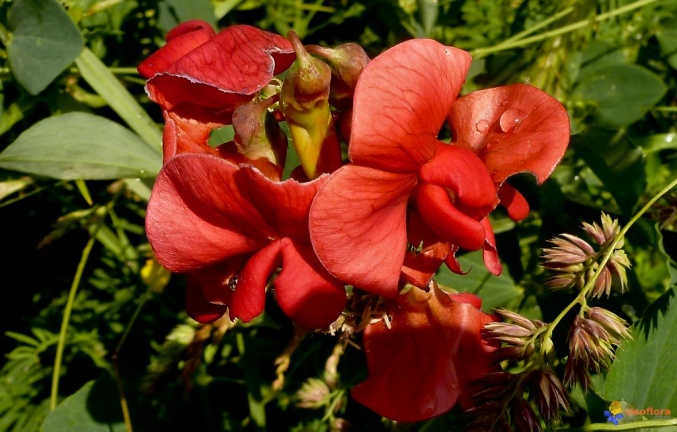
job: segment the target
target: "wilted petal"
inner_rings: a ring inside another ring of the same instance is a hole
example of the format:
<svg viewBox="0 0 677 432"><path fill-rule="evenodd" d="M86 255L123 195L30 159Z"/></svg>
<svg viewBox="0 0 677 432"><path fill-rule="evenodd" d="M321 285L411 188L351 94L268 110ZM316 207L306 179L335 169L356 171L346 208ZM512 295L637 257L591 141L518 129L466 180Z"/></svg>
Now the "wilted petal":
<svg viewBox="0 0 677 432"><path fill-rule="evenodd" d="M347 165L336 171L318 192L310 210L310 233L312 244L319 259L328 271L342 281L360 288L370 293L392 298L397 292L397 286L407 244L406 217L407 199L416 181L414 175L390 173L354 165Z"/></svg>
<svg viewBox="0 0 677 432"><path fill-rule="evenodd" d="M294 242L288 239L282 239L282 270L274 282L277 303L287 316L300 327L308 329L324 329L337 319L343 310L347 301L344 286L327 272L318 261L311 248Z"/></svg>
<svg viewBox="0 0 677 432"><path fill-rule="evenodd" d="M452 105L464 82L471 58L465 51L442 45L432 40L418 39L404 42L391 48L370 62L362 72L355 91L349 154L353 163L394 172L413 172L432 157L437 136Z"/></svg>
<svg viewBox="0 0 677 432"><path fill-rule="evenodd" d="M185 103L205 106L217 109L225 109L250 99L253 94L268 84L272 77L288 68L295 57L291 44L283 37L247 25L236 25L227 28L200 44L194 41L198 36L191 36L191 40L183 44L186 34L205 32L202 30L185 34L168 41L166 53L159 50L157 59L152 57L142 64L141 70L148 74L157 71L147 83L147 90L152 100L159 103L166 109ZM171 45L181 45L173 51ZM199 36L199 40L203 40L205 36ZM186 52L182 57L177 55ZM168 61L174 62L167 66Z"/></svg>
<svg viewBox="0 0 677 432"><path fill-rule="evenodd" d="M567 112L560 102L535 87L522 84L516 84L472 92L458 99L451 109L449 118L454 139L454 144L473 149L484 162L495 184L501 184L511 175L522 172L532 172L539 183L544 182L561 159L568 145L570 133Z"/></svg>
<svg viewBox="0 0 677 432"><path fill-rule="evenodd" d="M243 196L233 177L239 168L227 161L208 155L185 154L177 156L170 160L159 173L148 206L146 221L147 235L159 262L168 269L175 272L185 272L201 268L233 256L253 252L268 242L266 234L271 231L253 206Z"/></svg>

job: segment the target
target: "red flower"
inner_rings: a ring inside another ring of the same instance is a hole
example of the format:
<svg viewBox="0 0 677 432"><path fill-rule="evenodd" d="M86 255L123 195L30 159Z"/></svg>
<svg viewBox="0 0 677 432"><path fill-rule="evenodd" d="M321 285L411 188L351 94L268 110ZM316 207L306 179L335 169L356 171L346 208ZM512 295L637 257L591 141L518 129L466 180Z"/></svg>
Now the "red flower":
<svg viewBox="0 0 677 432"><path fill-rule="evenodd" d="M202 154L185 154L174 157L166 163L158 175L148 207L146 222L147 235L159 262L170 271L188 274L187 312L199 322L208 322L217 319L228 309L230 316L248 322L263 312L267 282L280 266L282 270L273 282L277 302L288 317L300 326L309 329L326 327L336 319L345 305L346 297L343 285L327 273L315 256L311 247L307 228L309 206L317 190L327 177L303 184L294 181L274 182L253 167L246 165L239 166L215 156Z"/></svg>
<svg viewBox="0 0 677 432"><path fill-rule="evenodd" d="M390 329L382 321L368 326L364 332L363 344L369 372L368 380L353 388L351 393L354 399L381 415L393 420L405 422L421 421L441 414L451 409L458 401L464 410L472 406L471 398L475 392L471 382L499 369L492 361L492 353L497 348L488 344L481 338L481 328L489 322L496 321L494 317L479 310L482 300L471 294L450 295L433 286L429 292L414 287L408 292L388 301L386 308L392 321Z"/></svg>
<svg viewBox="0 0 677 432"><path fill-rule="evenodd" d="M319 192L311 208L310 225L312 244L321 262L336 277L371 293L388 297L395 297L409 239L416 248L421 240L429 259L438 265L444 258L452 270L460 271L453 253L459 248L470 250L484 249L486 266L495 274L501 271L493 242L493 234L487 216L500 201L515 219L526 217L528 205L522 196L505 182L507 176L528 170L542 183L561 159L569 139L569 121L563 106L553 98L532 86L516 85L474 92L456 100L470 63L470 57L466 52L428 40L412 40L393 47L369 63L360 77L355 91L349 153L351 163L336 171ZM453 138L449 145L436 138L446 120L450 122ZM421 269L409 273L432 275L436 265L423 265ZM423 287L427 280L418 280Z"/></svg>
<svg viewBox="0 0 677 432"><path fill-rule="evenodd" d="M207 143L209 134L213 129L230 123L234 109L251 100L257 92L270 83L273 76L287 69L296 58L291 43L281 36L245 25L237 25L227 28L216 34L208 23L198 20L192 20L179 25L166 34L167 44L149 57L138 67L139 74L148 79L146 90L151 99L162 107L166 123L164 142L165 161L176 154L187 152L218 154Z"/></svg>

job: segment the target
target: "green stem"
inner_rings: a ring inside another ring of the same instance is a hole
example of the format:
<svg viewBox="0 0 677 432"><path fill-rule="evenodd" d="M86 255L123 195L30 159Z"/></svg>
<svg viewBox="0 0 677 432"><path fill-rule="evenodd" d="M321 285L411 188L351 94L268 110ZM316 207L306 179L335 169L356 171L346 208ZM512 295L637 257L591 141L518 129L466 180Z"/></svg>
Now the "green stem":
<svg viewBox="0 0 677 432"><path fill-rule="evenodd" d="M611 18L631 11L661 0L640 0L638 1L616 9L599 15L593 18L579 21L566 26L531 37L513 41L509 43L503 42L491 47L475 49L470 54L475 58L480 58L490 54L509 49L521 47L582 28L594 23L603 21Z"/></svg>
<svg viewBox="0 0 677 432"><path fill-rule="evenodd" d="M615 425L608 423L600 423L592 424L580 427L562 429L558 429L557 432L577 432L600 431L625 431L643 429L665 427L677 425L677 419L671 419L669 420L657 420L643 421L623 424Z"/></svg>
<svg viewBox="0 0 677 432"><path fill-rule="evenodd" d="M496 46L498 46L510 43L519 40L540 29L546 27L552 23L569 14L574 11L574 7L570 7L541 22L501 42Z"/></svg>
<svg viewBox="0 0 677 432"><path fill-rule="evenodd" d="M118 360L119 354L129 334L143 307L151 297L148 290L141 298L130 320L127 325L117 346L112 356L112 361L114 369L116 381L120 398L121 410L122 410L125 427L127 432L131 432L133 431L131 419L119 369Z"/></svg>
<svg viewBox="0 0 677 432"><path fill-rule="evenodd" d="M138 75L138 73L137 68L133 67L108 67L108 69L112 74L121 75Z"/></svg>
<svg viewBox="0 0 677 432"><path fill-rule="evenodd" d="M91 235L82 253L81 259L79 263L71 286L63 316L57 347L52 380L50 404L50 409L54 410L57 405L59 378L67 331L72 310L78 287L80 283L85 267L95 241L95 236Z"/></svg>
<svg viewBox="0 0 677 432"><path fill-rule="evenodd" d="M647 202L630 220L620 231L608 247L607 251L600 262L598 268L574 300L566 307L562 311L548 326L548 329L545 334L546 339L551 337L554 329L557 325L567 314L572 308L579 304L584 304L586 296L593 287L596 281L614 252L618 243L622 240L629 229L645 213L651 208L651 206L674 187L677 186L677 178L676 178Z"/></svg>

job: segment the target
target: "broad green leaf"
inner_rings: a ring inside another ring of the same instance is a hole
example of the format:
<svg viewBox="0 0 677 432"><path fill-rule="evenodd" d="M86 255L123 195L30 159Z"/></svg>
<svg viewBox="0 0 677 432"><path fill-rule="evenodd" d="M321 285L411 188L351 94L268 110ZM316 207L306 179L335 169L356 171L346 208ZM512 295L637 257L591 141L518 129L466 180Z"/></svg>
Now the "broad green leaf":
<svg viewBox="0 0 677 432"><path fill-rule="evenodd" d="M511 277L505 272L499 276L492 275L486 268L483 262L482 251L477 251L460 256L458 260L460 262L462 270L468 272L466 275L459 275L452 272L444 265L438 271L435 279L441 284L462 292L471 292L481 297L483 301L482 308L487 311L507 303L522 295L523 289L516 287Z"/></svg>
<svg viewBox="0 0 677 432"><path fill-rule="evenodd" d="M13 35L7 49L11 69L18 82L31 94L36 95L46 88L64 69L72 63L82 50L84 45L80 32L61 6L55 0L14 0L8 14L8 23Z"/></svg>
<svg viewBox="0 0 677 432"><path fill-rule="evenodd" d="M604 398L610 401L625 401L629 407L639 409L671 409L673 414L677 409L677 369L674 362L677 357L677 305L674 289L670 289L654 302L645 312L641 320L632 329L634 340L624 342L616 352L616 359L608 373L605 385ZM623 421L631 421L633 416L629 416ZM648 420L652 415L647 415Z"/></svg>
<svg viewBox="0 0 677 432"><path fill-rule="evenodd" d="M610 192L623 214L629 215L632 211L646 187L646 179L643 164L643 152L629 140L624 133L605 129L600 127L590 127L579 134L572 136L571 145L576 155L583 159L587 165L602 182L605 188Z"/></svg>
<svg viewBox="0 0 677 432"><path fill-rule="evenodd" d="M115 384L110 378L106 377L97 380L88 382L75 393L67 398L47 415L42 425L42 432L120 432L126 430L122 421L122 416L118 394Z"/></svg>
<svg viewBox="0 0 677 432"><path fill-rule="evenodd" d="M586 78L581 79L574 91L573 98L593 103L596 108L596 118L604 125L615 127L621 127L626 126L642 118L663 96L668 89L660 78L641 66L624 64L612 64L595 70L595 74L586 74Z"/></svg>
<svg viewBox="0 0 677 432"><path fill-rule="evenodd" d="M24 132L0 154L0 167L2 168L61 179L106 179L152 177L158 172L161 165L161 156L135 134L117 123L100 116L78 112L73 112L59 116L47 118L37 123Z"/></svg>

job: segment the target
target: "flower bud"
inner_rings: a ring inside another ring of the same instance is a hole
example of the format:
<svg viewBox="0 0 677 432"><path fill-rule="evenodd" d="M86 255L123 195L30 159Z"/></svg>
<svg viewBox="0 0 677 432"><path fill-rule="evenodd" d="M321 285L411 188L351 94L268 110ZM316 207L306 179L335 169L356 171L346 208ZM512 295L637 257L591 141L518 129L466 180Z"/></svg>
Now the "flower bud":
<svg viewBox="0 0 677 432"><path fill-rule="evenodd" d="M621 339L632 339L632 336L629 331L627 322L613 313L605 309L598 307L592 307L587 310L586 314L588 315L589 319L599 324L604 328L618 341Z"/></svg>
<svg viewBox="0 0 677 432"><path fill-rule="evenodd" d="M308 53L295 33L291 31L288 36L298 57L290 68L282 86L280 97L281 109L286 118L293 143L300 159L302 168L309 179L313 179L323 173L332 171L341 166L340 144L335 130L328 100L330 87L331 73L330 67L322 61L313 57Z"/></svg>
<svg viewBox="0 0 677 432"><path fill-rule="evenodd" d="M332 77L330 96L330 102L336 107L342 110L349 107L352 103L352 98L359 76L370 60L363 48L359 45L354 43L347 43L331 49L315 45L308 46L307 50L324 58L329 62L332 68Z"/></svg>
<svg viewBox="0 0 677 432"><path fill-rule="evenodd" d="M542 430L538 418L528 402L521 399L519 399L511 405L512 418L517 430L525 432L539 432Z"/></svg>

